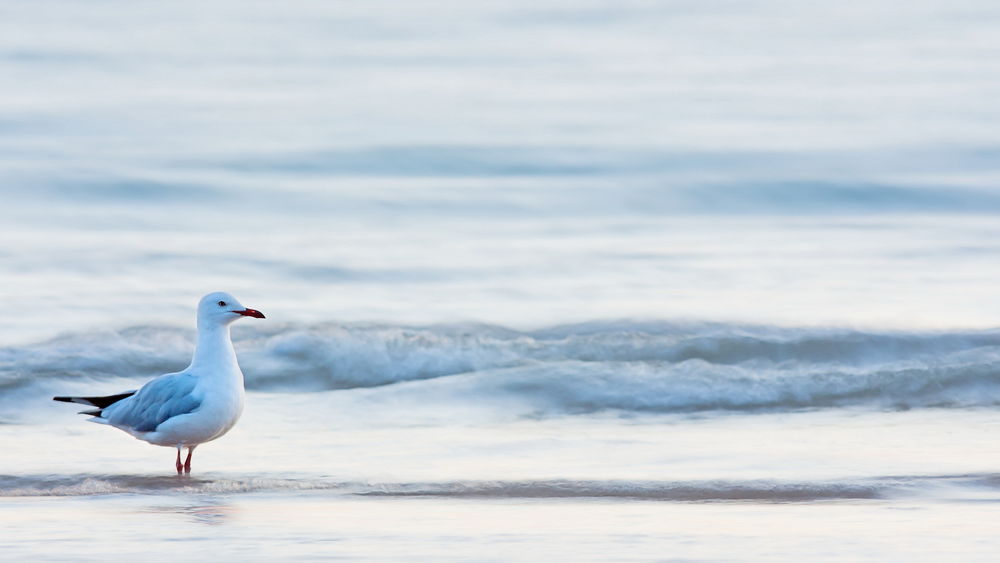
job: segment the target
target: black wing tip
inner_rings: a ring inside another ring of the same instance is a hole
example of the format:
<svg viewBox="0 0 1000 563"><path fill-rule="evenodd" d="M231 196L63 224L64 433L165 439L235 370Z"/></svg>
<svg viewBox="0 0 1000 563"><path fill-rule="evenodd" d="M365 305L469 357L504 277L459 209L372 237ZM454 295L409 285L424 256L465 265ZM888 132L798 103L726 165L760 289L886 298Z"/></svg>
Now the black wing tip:
<svg viewBox="0 0 1000 563"><path fill-rule="evenodd" d="M53 397L53 400L63 402L82 404L95 407L102 409L107 407L121 400L134 395L136 391L129 391L124 393L114 395L97 397L77 397L61 396Z"/></svg>

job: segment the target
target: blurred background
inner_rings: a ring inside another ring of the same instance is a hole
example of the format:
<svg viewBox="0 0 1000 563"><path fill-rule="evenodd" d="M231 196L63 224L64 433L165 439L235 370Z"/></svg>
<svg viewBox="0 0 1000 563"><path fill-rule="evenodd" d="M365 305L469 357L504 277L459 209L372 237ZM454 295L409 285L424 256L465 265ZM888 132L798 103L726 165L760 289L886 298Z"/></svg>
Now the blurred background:
<svg viewBox="0 0 1000 563"><path fill-rule="evenodd" d="M941 328L994 326L1000 310L995 284L1000 254L999 126L1000 116L1000 6L977 0L851 3L638 1L180 2L42 0L0 5L0 294L7 319L0 337L13 343L109 323L124 326L151 321L188 326L197 297L210 290L227 289L281 321L487 322L524 329L609 318L663 318L782 324Z"/></svg>

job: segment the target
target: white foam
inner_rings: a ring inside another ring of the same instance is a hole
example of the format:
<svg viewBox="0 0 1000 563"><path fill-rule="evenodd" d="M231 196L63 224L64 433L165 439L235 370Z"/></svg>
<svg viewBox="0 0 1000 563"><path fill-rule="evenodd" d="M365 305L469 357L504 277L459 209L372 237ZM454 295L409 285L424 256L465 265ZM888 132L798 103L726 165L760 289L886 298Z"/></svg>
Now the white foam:
<svg viewBox="0 0 1000 563"><path fill-rule="evenodd" d="M847 500L851 501L909 497L976 498L997 489L997 476L990 474L960 475L922 475L815 481L737 480L687 481L603 480L556 479L519 481L365 482L344 482L312 476L290 479L259 476L243 478L210 477L72 474L53 475L0 476L0 497L83 496L130 494L188 495L197 494L231 494L273 492L305 492L370 497L427 497L497 499L616 499L682 502L805 502Z"/></svg>
<svg viewBox="0 0 1000 563"><path fill-rule="evenodd" d="M372 325L277 327L243 333L236 343L250 390L288 391L381 388L357 397L390 397L396 401L474 404L502 401L519 412L570 413L606 410L672 412L710 410L791 409L859 405L888 408L985 406L1000 403L1000 340L995 333L868 333L843 330L615 322L558 328L528 333L485 326L411 327ZM0 385L25 390L123 385L122 377L144 378L182 367L189 353L190 335L177 329L145 327L115 331L74 334L30 346L0 350Z"/></svg>

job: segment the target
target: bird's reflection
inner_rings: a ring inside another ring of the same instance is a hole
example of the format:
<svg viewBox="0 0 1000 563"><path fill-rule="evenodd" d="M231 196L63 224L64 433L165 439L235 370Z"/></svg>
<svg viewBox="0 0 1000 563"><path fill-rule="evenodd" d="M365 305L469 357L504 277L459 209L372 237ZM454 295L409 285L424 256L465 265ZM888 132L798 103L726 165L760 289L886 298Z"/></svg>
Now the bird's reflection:
<svg viewBox="0 0 1000 563"><path fill-rule="evenodd" d="M162 505L146 507L140 512L149 513L172 514L180 515L194 523L210 525L218 525L225 524L236 512L235 507L228 503L219 499L191 499L197 502L179 505Z"/></svg>

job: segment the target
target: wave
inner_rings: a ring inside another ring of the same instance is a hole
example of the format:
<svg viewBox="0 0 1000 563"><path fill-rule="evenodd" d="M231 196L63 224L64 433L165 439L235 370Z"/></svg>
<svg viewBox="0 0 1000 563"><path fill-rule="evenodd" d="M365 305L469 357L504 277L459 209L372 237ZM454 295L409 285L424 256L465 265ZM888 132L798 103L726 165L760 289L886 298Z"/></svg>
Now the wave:
<svg viewBox="0 0 1000 563"><path fill-rule="evenodd" d="M249 390L287 392L370 389L359 397L381 396L406 401L475 404L501 401L523 414L581 413L614 410L632 412L685 412L715 410L771 410L858 406L881 408L972 407L1000 405L1000 332L933 333L867 332L853 330L684 323L617 321L555 327L533 331L516 331L494 326L474 325L411 327L385 325L343 325L277 326L234 331L234 338ZM140 379L184 368L193 344L193 332L175 328L150 326L71 334L29 346L0 349L0 390L44 392L102 384L133 385Z"/></svg>
<svg viewBox="0 0 1000 563"><path fill-rule="evenodd" d="M83 496L139 493L150 494L235 493L279 491L327 491L349 495L377 497L522 498L611 498L637 500L694 501L726 501L747 500L785 502L842 499L877 499L888 491L890 484L832 483L786 483L766 481L731 482L727 481L692 482L598 481L549 480L537 481L470 481L431 483L368 483L342 482L319 478L284 479L264 477L250 478L200 478L167 476L84 474L67 475L32 475L22 476L0 475L0 497L47 496Z"/></svg>
<svg viewBox="0 0 1000 563"><path fill-rule="evenodd" d="M323 477L304 476L297 478L209 476L205 477L91 474L43 475L0 475L0 497L83 496L130 494L186 495L197 494L231 494L265 492L319 492L352 496L401 498L406 497L480 499L598 499L682 502L749 502L774 503L828 501L857 501L920 496L934 496L948 498L969 498L970 494L991 495L1000 490L1000 476L992 474L892 476L820 481L737 480L675 481L617 480L581 480L559 479L524 481L464 481L389 483L339 481Z"/></svg>
<svg viewBox="0 0 1000 563"><path fill-rule="evenodd" d="M0 497L47 496L84 496L135 493L187 494L194 493L229 493L275 491L312 490L342 488L340 484L318 480L307 481L267 478L230 479L226 478L214 479L179 476L84 474L64 475L0 475Z"/></svg>
<svg viewBox="0 0 1000 563"><path fill-rule="evenodd" d="M17 172L13 181L20 188L3 192L25 209L48 213L53 199L74 205L74 212L99 212L104 219L109 206L145 213L156 208L175 221L178 215L203 215L203 209L222 200L249 213L282 210L300 216L397 218L402 210L407 216L466 219L470 216L481 218L643 216L719 214L723 215L950 214L994 214L1000 211L1000 192L989 182L968 182L967 175L993 172L997 150L989 147L842 152L816 151L668 151L649 149L551 145L532 148L485 144L481 145L391 145L259 154L166 162L167 168L99 173L83 170L54 173L47 168ZM378 191L348 183L324 183L322 190L299 188L272 194L273 177L295 184L298 177L355 178L363 184L378 179ZM909 175L922 172L931 180L917 181L900 176L901 168ZM256 187L246 176L272 178Z"/></svg>
<svg viewBox="0 0 1000 563"><path fill-rule="evenodd" d="M518 482L468 482L382 485L356 494L365 496L410 497L549 499L609 499L689 502L751 501L766 502L807 502L821 500L845 500L878 499L889 492L890 487L873 484L849 483L787 483L766 481L659 482L639 481L590 481L549 480Z"/></svg>

